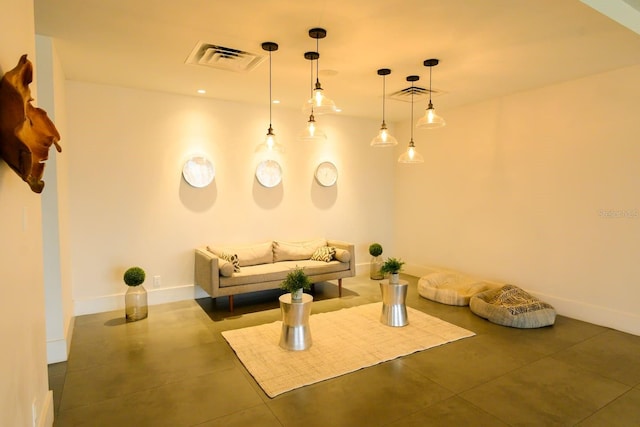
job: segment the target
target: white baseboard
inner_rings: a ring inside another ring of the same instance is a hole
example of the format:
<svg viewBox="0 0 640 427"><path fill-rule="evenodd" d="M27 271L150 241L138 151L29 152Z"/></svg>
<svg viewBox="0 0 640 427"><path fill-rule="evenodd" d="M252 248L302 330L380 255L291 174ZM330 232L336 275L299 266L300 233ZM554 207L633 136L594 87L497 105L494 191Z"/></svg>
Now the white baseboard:
<svg viewBox="0 0 640 427"><path fill-rule="evenodd" d="M47 363L50 364L66 361L68 357L67 348L67 339L59 339L57 340L53 340L47 341Z"/></svg>
<svg viewBox="0 0 640 427"><path fill-rule="evenodd" d="M76 316L125 309L124 297L124 293L90 298L78 300L74 300L74 315ZM193 285L186 285L177 287L150 289L146 289L148 294L148 305L155 305L204 297L201 294L202 290Z"/></svg>
<svg viewBox="0 0 640 427"><path fill-rule="evenodd" d="M37 427L52 427L54 420L54 412L53 391L49 390L47 391L41 410L37 417L37 424L36 422Z"/></svg>
<svg viewBox="0 0 640 427"><path fill-rule="evenodd" d="M601 306L596 305L581 301L568 299L553 295L539 293L526 289L526 291L540 299L552 305L558 314L570 318L587 322L640 336L640 316L632 313L624 312ZM404 273L414 276L418 278L430 272L432 268L423 266L411 265L405 265Z"/></svg>
<svg viewBox="0 0 640 427"><path fill-rule="evenodd" d="M614 329L631 334L640 336L640 316L632 313L629 313L580 301L566 299L557 296L528 291L532 295L552 305L560 315L579 320Z"/></svg>

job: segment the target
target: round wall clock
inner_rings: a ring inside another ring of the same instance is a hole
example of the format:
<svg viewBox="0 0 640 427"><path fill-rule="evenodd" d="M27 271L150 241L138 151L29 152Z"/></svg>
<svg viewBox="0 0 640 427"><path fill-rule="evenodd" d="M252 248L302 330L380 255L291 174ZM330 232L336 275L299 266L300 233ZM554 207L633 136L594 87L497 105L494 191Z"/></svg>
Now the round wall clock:
<svg viewBox="0 0 640 427"><path fill-rule="evenodd" d="M202 156L193 156L185 162L182 173L186 182L192 186L198 188L202 188L208 186L213 180L215 176L215 169L212 163L206 158Z"/></svg>
<svg viewBox="0 0 640 427"><path fill-rule="evenodd" d="M319 164L317 168L315 173L315 177L319 184L326 187L332 186L336 184L338 176L337 167L331 162L327 161Z"/></svg>
<svg viewBox="0 0 640 427"><path fill-rule="evenodd" d="M256 177L258 181L261 185L265 187L270 188L277 186L281 182L282 176L282 170L278 162L274 160L266 160L259 163L256 169Z"/></svg>

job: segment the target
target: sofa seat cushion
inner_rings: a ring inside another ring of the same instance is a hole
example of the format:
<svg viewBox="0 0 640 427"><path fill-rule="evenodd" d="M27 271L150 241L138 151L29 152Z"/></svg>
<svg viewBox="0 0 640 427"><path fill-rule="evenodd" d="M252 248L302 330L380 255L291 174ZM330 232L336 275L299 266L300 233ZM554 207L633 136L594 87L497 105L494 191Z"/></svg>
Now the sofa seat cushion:
<svg viewBox="0 0 640 427"><path fill-rule="evenodd" d="M470 308L473 313L494 323L506 326L521 328L535 328L553 325L555 322L556 313L554 308L550 305L532 296L517 286L509 285L505 285L504 287L479 293L471 298L470 303Z"/></svg>
<svg viewBox="0 0 640 427"><path fill-rule="evenodd" d="M327 241L323 238L297 242L273 241L273 262L277 262L295 260L309 260L311 257L318 248L327 246Z"/></svg>
<svg viewBox="0 0 640 427"><path fill-rule="evenodd" d="M248 245L226 246L208 246L207 249L219 257L224 253L237 255L239 266L242 267L273 262L273 250L272 248L273 242L269 241L267 242Z"/></svg>
<svg viewBox="0 0 640 427"><path fill-rule="evenodd" d="M501 287L502 285L488 282L455 272L445 271L433 272L421 277L418 282L418 292L423 297L443 304L459 306L467 306L472 296L484 291Z"/></svg>
<svg viewBox="0 0 640 427"><path fill-rule="evenodd" d="M228 287L259 282L278 281L282 281L291 270L297 267L302 267L306 275L310 276L313 281L313 275L337 272L342 271L349 270L349 263L343 263L334 260L329 262L310 260L298 260L296 261L286 261L269 264L265 264L243 267L239 273L235 273L230 277L220 277L220 287Z"/></svg>

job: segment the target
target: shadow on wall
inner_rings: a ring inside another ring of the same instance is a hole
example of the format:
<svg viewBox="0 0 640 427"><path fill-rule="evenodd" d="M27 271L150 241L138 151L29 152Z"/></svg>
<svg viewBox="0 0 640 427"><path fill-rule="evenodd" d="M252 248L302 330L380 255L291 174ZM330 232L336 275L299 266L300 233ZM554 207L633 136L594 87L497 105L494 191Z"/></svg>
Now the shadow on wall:
<svg viewBox="0 0 640 427"><path fill-rule="evenodd" d="M181 179L179 190L179 198L184 206L191 211L196 212L204 212L211 208L214 204L217 198L217 187L215 179L210 185L203 188L198 188L190 186L181 176L180 181Z"/></svg>
<svg viewBox="0 0 640 427"><path fill-rule="evenodd" d="M270 188L262 186L255 178L253 184L253 191L252 189L253 198L257 205L265 209L273 209L280 205L283 199L284 193L284 183L282 182L275 186Z"/></svg>
<svg viewBox="0 0 640 427"><path fill-rule="evenodd" d="M328 187L322 186L314 179L311 183L311 187L310 192L311 198L313 205L319 209L324 210L328 210L332 208L335 204L337 200L338 192L338 185L336 184Z"/></svg>

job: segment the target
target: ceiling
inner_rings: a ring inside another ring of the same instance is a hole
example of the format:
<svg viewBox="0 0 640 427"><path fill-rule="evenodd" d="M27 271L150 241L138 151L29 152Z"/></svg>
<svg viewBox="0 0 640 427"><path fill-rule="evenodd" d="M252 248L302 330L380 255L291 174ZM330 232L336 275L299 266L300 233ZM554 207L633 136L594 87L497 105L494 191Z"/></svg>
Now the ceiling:
<svg viewBox="0 0 640 427"><path fill-rule="evenodd" d="M308 30L314 27L326 28L327 37L318 41L320 80L327 95L335 100L344 115L373 118L381 117L382 79L375 70L388 67L393 71L386 79L387 96L411 85L405 79L410 74L420 75L418 86L429 88L429 69L422 64L426 58L439 58L440 64L432 69L433 101L439 113L446 117L446 109L503 95L557 83L640 63L640 35L577 0L410 0L388 1L366 0L261 0L210 1L202 0L161 1L141 0L35 0L36 33L52 37L67 79L228 100L269 106L269 74L268 59L251 71L243 73L184 63L197 43L203 42L269 56L260 46L265 40L279 43L279 49L272 54L272 97L282 102L276 108L300 108L311 92L311 63L303 57L305 51L316 51L316 40L309 37ZM408 102L389 100L386 104L387 121L405 120L411 111ZM416 99L416 112L426 107L426 99ZM206 95L197 95L197 89L206 89Z"/></svg>

